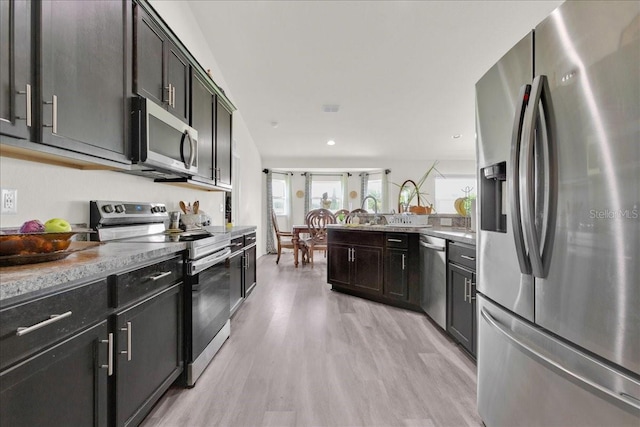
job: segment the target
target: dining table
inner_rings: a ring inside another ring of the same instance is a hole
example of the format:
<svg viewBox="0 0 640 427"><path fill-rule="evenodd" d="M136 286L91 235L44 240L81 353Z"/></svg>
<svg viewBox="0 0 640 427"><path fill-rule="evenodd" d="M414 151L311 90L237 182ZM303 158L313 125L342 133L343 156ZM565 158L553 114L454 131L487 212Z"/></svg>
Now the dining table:
<svg viewBox="0 0 640 427"><path fill-rule="evenodd" d="M299 262L299 248L300 234L310 234L311 232L309 228L306 224L301 225L294 225L292 228L292 235L293 233L292 241L294 248L293 247L294 257L294 265L297 269Z"/></svg>

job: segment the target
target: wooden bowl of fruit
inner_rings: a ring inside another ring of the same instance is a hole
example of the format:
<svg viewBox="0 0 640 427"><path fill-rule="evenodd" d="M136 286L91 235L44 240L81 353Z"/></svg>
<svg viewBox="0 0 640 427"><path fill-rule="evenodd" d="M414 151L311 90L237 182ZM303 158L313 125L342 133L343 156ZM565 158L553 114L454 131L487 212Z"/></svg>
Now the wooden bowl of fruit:
<svg viewBox="0 0 640 427"><path fill-rule="evenodd" d="M72 236L79 233L91 232L91 230L81 229L74 230L67 221L59 219L53 219L43 224L37 220L26 221L19 229L6 229L0 230L0 256L26 255L50 253L64 251L70 246Z"/></svg>

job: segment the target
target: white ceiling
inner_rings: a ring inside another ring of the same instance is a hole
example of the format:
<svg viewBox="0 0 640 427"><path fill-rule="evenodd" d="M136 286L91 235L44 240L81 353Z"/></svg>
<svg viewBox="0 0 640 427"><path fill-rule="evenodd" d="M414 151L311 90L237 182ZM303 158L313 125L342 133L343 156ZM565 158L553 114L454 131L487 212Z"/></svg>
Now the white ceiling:
<svg viewBox="0 0 640 427"><path fill-rule="evenodd" d="M563 1L195 1L189 3L229 87L225 88L241 114L263 158L312 158L475 159L474 84L505 52ZM324 104L339 104L338 113L323 113ZM337 141L333 148L326 145L328 138Z"/></svg>

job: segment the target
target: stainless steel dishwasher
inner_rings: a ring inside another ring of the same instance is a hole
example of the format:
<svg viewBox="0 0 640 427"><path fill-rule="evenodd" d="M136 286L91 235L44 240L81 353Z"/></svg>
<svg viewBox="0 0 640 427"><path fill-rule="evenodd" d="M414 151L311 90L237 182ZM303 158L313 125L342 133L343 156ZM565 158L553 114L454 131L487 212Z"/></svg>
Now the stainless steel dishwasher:
<svg viewBox="0 0 640 427"><path fill-rule="evenodd" d="M447 304L446 295L446 240L422 234L420 236L420 274L421 296L421 306L425 313L441 327L446 330L446 308Z"/></svg>

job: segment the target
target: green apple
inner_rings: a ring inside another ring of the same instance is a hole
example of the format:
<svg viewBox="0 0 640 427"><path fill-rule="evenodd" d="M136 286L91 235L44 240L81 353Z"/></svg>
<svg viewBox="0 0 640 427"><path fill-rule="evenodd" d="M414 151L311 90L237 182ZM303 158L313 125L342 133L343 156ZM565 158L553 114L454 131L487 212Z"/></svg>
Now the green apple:
<svg viewBox="0 0 640 427"><path fill-rule="evenodd" d="M68 221L58 218L54 218L45 222L44 226L45 232L53 232L57 233L64 232L71 232L72 228Z"/></svg>

